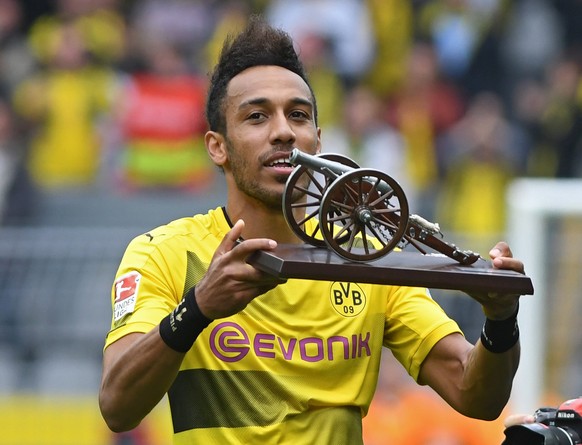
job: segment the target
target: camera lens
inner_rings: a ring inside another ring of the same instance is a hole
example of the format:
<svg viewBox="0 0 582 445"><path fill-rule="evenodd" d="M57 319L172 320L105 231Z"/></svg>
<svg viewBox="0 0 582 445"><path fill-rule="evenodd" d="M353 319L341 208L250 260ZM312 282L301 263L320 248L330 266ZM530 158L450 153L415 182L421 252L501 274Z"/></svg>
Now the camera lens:
<svg viewBox="0 0 582 445"><path fill-rule="evenodd" d="M505 432L506 438L502 445L575 445L582 444L578 435L575 431L567 427L548 426L539 423L528 424L509 427Z"/></svg>
<svg viewBox="0 0 582 445"><path fill-rule="evenodd" d="M582 442L579 435L576 431L569 427L565 426L559 427L551 427L552 429L561 431L561 435L560 440L557 444L575 445L582 444ZM555 435L558 436L558 434Z"/></svg>

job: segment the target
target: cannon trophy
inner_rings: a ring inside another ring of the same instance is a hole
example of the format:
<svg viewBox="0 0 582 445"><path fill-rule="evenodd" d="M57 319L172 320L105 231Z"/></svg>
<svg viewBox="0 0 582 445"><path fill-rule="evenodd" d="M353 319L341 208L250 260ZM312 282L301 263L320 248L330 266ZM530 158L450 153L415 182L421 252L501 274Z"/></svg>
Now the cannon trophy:
<svg viewBox="0 0 582 445"><path fill-rule="evenodd" d="M342 155L329 153L309 155L296 148L290 153L290 162L296 166L286 183L283 199L283 210L286 221L295 234L305 242L314 246L329 248L342 258L356 262L368 262L386 255L397 247L402 248L410 244L422 254L429 254L423 245L464 265L471 265L481 257L476 253L459 249L454 245L444 241L438 224L430 222L420 216L410 213L406 195L397 181L384 172L369 168L361 168L351 159Z"/></svg>

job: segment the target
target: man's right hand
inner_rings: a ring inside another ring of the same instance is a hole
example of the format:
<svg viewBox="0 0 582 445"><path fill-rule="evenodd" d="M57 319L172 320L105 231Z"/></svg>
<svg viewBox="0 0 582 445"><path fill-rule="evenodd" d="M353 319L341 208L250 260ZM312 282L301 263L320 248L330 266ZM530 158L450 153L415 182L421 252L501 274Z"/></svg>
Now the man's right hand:
<svg viewBox="0 0 582 445"><path fill-rule="evenodd" d="M209 319L223 318L239 312L243 309L255 298L285 282L286 280L261 271L246 262L247 257L258 250L273 250L277 245L276 241L265 238L258 238L246 240L239 242L244 226L244 221L238 220L224 238L215 252L205 275L196 286L196 299L201 312Z"/></svg>

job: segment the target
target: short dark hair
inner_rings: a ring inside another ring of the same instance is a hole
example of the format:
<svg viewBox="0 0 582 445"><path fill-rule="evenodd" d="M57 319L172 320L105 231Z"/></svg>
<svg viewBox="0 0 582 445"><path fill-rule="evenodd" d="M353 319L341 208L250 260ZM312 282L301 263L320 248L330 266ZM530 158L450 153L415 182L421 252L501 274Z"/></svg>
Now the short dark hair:
<svg viewBox="0 0 582 445"><path fill-rule="evenodd" d="M314 119L317 125L317 110L315 102L315 97L304 68L293 45L293 40L287 32L271 26L260 15L251 15L245 29L237 36L229 35L225 41L217 64L212 73L207 97L206 110L206 116L210 130L226 134L226 121L224 111L224 100L229 82L234 77L246 69L257 66L280 66L297 74L305 81L311 93L314 106Z"/></svg>

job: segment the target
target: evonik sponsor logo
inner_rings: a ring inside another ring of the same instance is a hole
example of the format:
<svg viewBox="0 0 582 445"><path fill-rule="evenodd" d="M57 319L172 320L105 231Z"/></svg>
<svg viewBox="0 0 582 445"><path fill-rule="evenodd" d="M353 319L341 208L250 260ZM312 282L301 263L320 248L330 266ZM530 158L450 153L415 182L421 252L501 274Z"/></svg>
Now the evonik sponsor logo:
<svg viewBox="0 0 582 445"><path fill-rule="evenodd" d="M324 360L350 360L370 356L371 352L369 344L370 338L370 332L354 334L347 336L332 336L327 338L315 337L297 337L285 338L269 333L256 333L252 336L247 333L245 329L235 322L223 322L215 326L209 336L210 347L214 355L219 359L226 362L236 362L241 360L249 354L254 354L257 358L266 359L300 360L307 362L318 362Z"/></svg>

